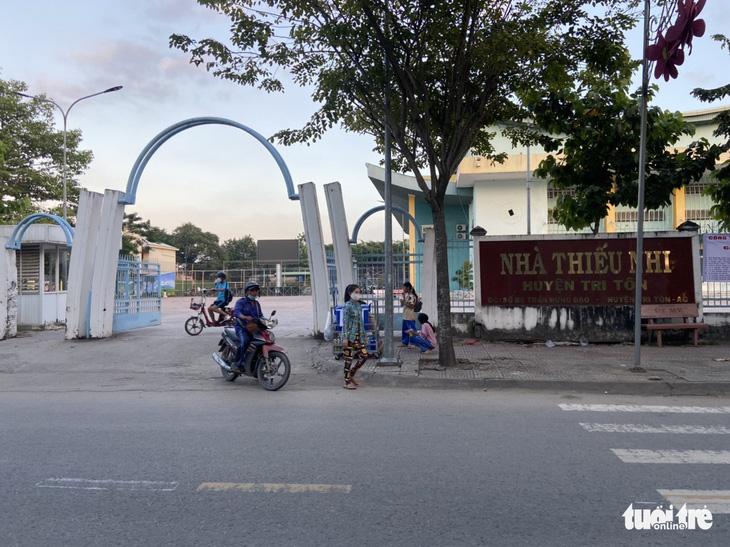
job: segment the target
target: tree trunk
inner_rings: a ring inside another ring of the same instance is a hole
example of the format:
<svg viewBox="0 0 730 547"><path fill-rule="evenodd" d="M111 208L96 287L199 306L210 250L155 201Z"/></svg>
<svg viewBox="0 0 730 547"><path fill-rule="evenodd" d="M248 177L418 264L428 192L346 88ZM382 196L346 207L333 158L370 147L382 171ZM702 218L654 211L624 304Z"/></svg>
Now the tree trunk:
<svg viewBox="0 0 730 547"><path fill-rule="evenodd" d="M434 225L437 293L437 319L438 323L436 335L439 349L439 364L445 367L456 366L456 360L453 345L451 321L450 290L448 256L446 228L443 206L437 203L431 202L431 207ZM424 263L423 268L430 267Z"/></svg>

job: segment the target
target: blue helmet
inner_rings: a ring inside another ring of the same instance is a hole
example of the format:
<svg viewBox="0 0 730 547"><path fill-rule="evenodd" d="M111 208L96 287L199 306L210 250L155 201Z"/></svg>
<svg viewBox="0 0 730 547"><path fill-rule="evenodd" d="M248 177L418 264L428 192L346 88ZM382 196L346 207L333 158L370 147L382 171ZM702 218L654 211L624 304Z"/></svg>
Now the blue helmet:
<svg viewBox="0 0 730 547"><path fill-rule="evenodd" d="M245 292L247 292L252 289L260 289L260 287L258 283L254 281L250 281L246 283L245 288Z"/></svg>

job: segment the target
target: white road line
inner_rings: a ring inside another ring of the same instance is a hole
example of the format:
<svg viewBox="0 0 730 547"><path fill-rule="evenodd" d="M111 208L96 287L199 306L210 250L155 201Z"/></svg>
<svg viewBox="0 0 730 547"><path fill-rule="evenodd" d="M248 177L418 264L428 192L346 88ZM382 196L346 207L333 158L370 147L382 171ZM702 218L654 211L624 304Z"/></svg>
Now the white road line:
<svg viewBox="0 0 730 547"><path fill-rule="evenodd" d="M671 450L622 449L611 449L621 460L627 463L673 464L730 464L730 451L692 450L683 451Z"/></svg>
<svg viewBox="0 0 730 547"><path fill-rule="evenodd" d="M142 481L98 480L75 478L58 478L56 479L47 479L38 483L35 487L44 488L77 489L92 490L124 490L147 491L173 491L178 487L178 482Z"/></svg>
<svg viewBox="0 0 730 547"><path fill-rule="evenodd" d="M720 426L710 426L706 427L702 426L686 425L667 425L653 426L638 424L620 424L610 423L606 424L596 423L580 423L581 426L588 431L593 432L620 433L657 433L680 434L730 434L730 427Z"/></svg>
<svg viewBox="0 0 730 547"><path fill-rule="evenodd" d="M259 493L304 493L308 492L323 493L341 493L350 494L352 487L351 485L319 484L270 483L217 483L202 483L196 490L200 492L205 491L221 492L228 491L237 491Z"/></svg>
<svg viewBox="0 0 730 547"><path fill-rule="evenodd" d="M690 406L673 406L618 404L617 405L603 404L559 404L560 408L567 411L615 412L636 412L659 413L711 414L730 414L730 406L712 407Z"/></svg>
<svg viewBox="0 0 730 547"><path fill-rule="evenodd" d="M713 515L718 514L730 514L730 490L657 490L659 494L669 501L676 507L682 507L685 503L688 508L703 508L705 507L711 511Z"/></svg>

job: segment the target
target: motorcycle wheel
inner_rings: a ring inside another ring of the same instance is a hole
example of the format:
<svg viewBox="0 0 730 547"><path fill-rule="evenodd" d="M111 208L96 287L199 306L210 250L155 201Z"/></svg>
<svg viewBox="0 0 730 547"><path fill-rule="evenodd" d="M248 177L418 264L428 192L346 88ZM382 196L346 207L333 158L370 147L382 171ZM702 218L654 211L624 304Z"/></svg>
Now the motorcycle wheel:
<svg viewBox="0 0 730 547"><path fill-rule="evenodd" d="M235 373L228 371L222 367L219 367L221 371L222 375L226 381L232 382L236 380L239 375ZM232 353L231 348L227 346L222 350L221 356L225 362L229 364L233 361L232 357Z"/></svg>
<svg viewBox="0 0 730 547"><path fill-rule="evenodd" d="M275 391L284 386L289 379L291 366L288 358L284 353L272 350L269 354L269 362L261 355L259 359L257 371L259 381L266 390Z"/></svg>
<svg viewBox="0 0 730 547"><path fill-rule="evenodd" d="M190 336L195 336L201 333L204 327L202 320L198 316L193 316L188 319L185 324L185 330Z"/></svg>

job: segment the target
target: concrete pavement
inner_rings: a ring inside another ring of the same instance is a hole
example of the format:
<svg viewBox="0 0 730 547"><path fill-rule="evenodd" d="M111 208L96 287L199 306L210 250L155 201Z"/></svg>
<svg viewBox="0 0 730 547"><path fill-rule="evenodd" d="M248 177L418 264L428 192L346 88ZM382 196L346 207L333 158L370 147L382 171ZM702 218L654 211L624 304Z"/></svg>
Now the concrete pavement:
<svg viewBox="0 0 730 547"><path fill-rule="evenodd" d="M363 384L419 388L488 390L514 388L657 395L730 395L730 342L714 341L696 347L689 345L642 346L641 361L645 373L633 373L634 345L618 344L582 345L556 342L555 347L547 347L544 342L531 344L483 342L471 339L456 339L455 344L457 367L439 371L437 353L422 355L415 349L394 347L402 363L398 366L381 366L370 360L360 372ZM62 330L21 331L19 338L0 341L0 391L48 390L53 391L114 390L196 390L221 389L222 380L217 367L210 356L216 348L220 330L210 327L194 338L185 333L183 323L193 313L189 308L189 298L163 298L163 325L118 334L109 339L64 341ZM340 386L343 362L335 358L331 344L308 336L311 325L311 301L306 297L272 297L261 299L265 313L276 309L280 324L276 330L278 341L286 350L293 365L292 376L286 389L304 388L312 384ZM238 384L257 381L243 378Z"/></svg>

